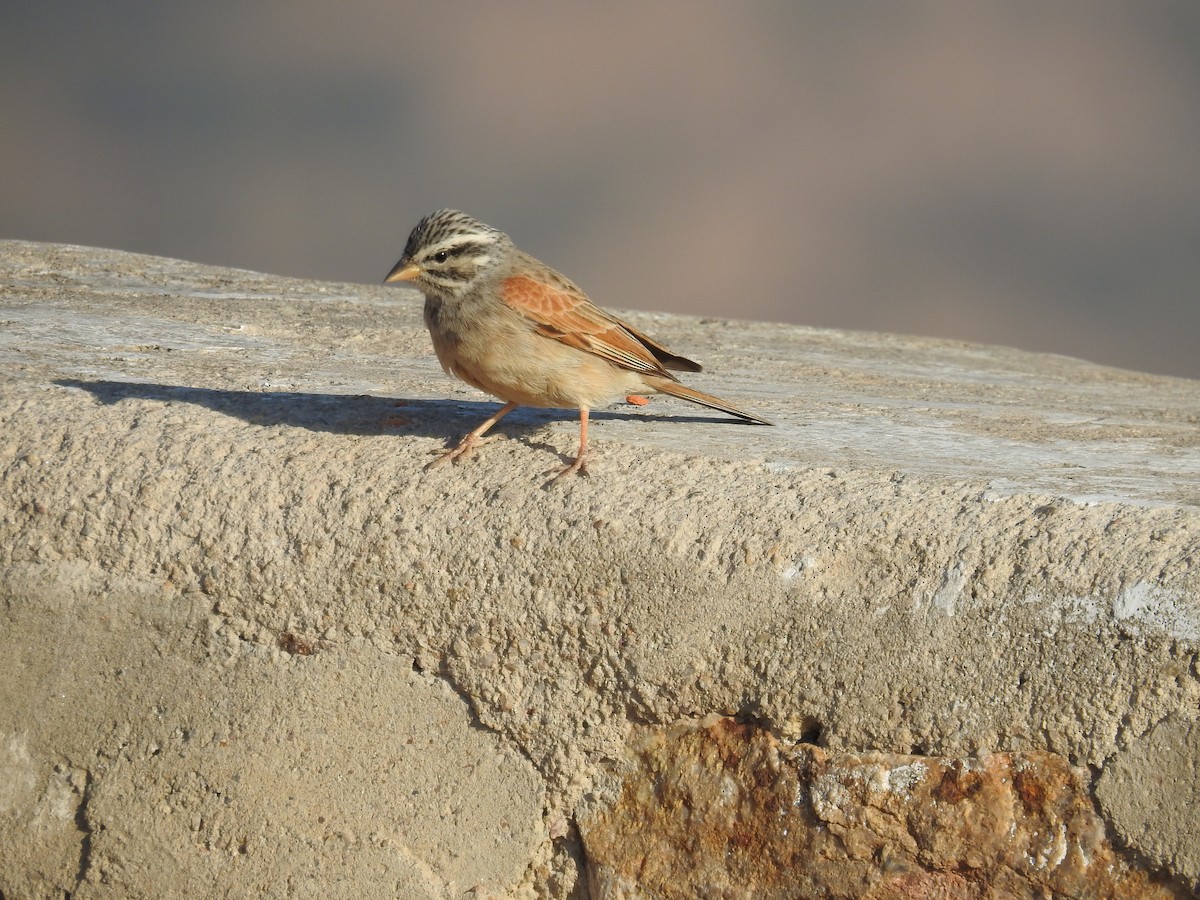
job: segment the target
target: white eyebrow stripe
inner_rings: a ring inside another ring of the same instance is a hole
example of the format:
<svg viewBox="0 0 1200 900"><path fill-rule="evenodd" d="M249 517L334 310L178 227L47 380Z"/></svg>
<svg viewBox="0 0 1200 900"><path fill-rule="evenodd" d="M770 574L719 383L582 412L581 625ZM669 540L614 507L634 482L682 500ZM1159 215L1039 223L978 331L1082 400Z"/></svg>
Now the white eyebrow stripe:
<svg viewBox="0 0 1200 900"><path fill-rule="evenodd" d="M448 251L462 247L478 246L482 250L495 244L497 240L494 236L478 232L474 233L453 235L425 248L425 255L431 255L444 251Z"/></svg>

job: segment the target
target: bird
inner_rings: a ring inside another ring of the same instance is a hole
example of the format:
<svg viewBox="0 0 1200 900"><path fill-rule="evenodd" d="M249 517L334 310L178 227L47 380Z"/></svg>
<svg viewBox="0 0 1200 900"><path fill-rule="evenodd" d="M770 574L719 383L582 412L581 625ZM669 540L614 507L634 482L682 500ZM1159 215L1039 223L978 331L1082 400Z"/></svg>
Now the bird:
<svg viewBox="0 0 1200 900"><path fill-rule="evenodd" d="M700 372L700 364L676 354L622 320L596 306L578 286L550 266L517 248L507 234L457 210L443 209L425 216L412 231L401 256L383 283L411 282L425 297L423 316L438 360L445 372L503 401L505 405L432 463L431 467L462 457L482 442L487 431L518 406L577 409L580 417L579 449L572 463L561 470L554 480L576 474L587 475L589 411L625 395L632 402L644 402L641 393L662 393L725 412L753 424L773 424L724 400L683 385L672 371Z"/></svg>

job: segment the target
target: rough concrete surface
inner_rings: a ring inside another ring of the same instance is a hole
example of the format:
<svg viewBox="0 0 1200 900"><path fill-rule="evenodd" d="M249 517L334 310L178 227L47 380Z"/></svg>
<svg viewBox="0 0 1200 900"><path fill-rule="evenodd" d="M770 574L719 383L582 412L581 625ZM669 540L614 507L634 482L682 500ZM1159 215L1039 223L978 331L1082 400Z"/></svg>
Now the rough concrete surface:
<svg viewBox="0 0 1200 900"><path fill-rule="evenodd" d="M1116 833L1128 843L1139 848L1157 864L1169 870L1188 873L1200 872L1200 725L1195 721L1170 718L1136 741L1105 770L1097 789L1100 802L1114 824ZM1161 828L1163 810L1169 810L1173 818L1171 829Z"/></svg>
<svg viewBox="0 0 1200 900"><path fill-rule="evenodd" d="M1069 359L937 340L637 314L635 325L707 366L688 381L777 421L777 428L750 427L669 399L594 414L592 477L545 485L578 441L571 413L521 409L502 422L503 436L459 464L424 473L430 458L497 406L439 371L411 291L305 282L88 248L5 242L0 244L0 884L4 896L124 897L219 893L350 896L585 896L585 860L576 824L607 809L636 771L630 733L720 713L828 751L960 756L1050 751L1100 780L1098 812L1129 860L1184 890L1200 881L1193 827L1198 744L1157 735L1196 732L1200 698L1200 383L1108 369ZM1138 803L1153 778L1161 804Z"/></svg>

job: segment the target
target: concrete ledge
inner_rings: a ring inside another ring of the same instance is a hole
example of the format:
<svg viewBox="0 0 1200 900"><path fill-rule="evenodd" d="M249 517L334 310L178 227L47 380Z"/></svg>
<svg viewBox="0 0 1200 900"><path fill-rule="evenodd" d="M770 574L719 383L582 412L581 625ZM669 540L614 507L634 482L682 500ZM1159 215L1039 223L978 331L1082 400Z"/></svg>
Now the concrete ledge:
<svg viewBox="0 0 1200 900"><path fill-rule="evenodd" d="M0 890L6 895L143 896L252 881L266 893L476 893L569 895L584 889L576 820L613 802L630 767L629 729L723 713L835 752L926 754L1051 751L1105 776L1101 812L1134 854L1184 885L1200 880L1187 840L1197 742L1175 756L1145 742L1167 718L1194 736L1200 705L1200 385L999 348L748 323L636 314L633 323L707 365L692 382L778 421L777 429L743 426L666 398L595 414L593 476L546 489L546 475L574 450L577 425L568 413L522 409L505 420L500 439L459 465L424 474L429 458L496 407L439 372L412 293L379 287L309 283L88 248L0 243L0 616L0 845L23 849L0 859ZM1160 810L1135 809L1149 758L1173 760Z"/></svg>

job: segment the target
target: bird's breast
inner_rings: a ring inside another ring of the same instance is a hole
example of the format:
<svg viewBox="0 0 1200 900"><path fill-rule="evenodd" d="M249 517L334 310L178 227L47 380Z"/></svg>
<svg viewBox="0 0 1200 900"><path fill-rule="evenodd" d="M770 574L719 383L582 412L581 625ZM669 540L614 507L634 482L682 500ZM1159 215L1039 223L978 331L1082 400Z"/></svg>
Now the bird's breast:
<svg viewBox="0 0 1200 900"><path fill-rule="evenodd" d="M424 316L438 360L447 373L499 398L524 405L558 407L600 406L617 396L643 388L642 378L601 358L539 333L531 321L497 300L469 297L446 300L427 300Z"/></svg>

